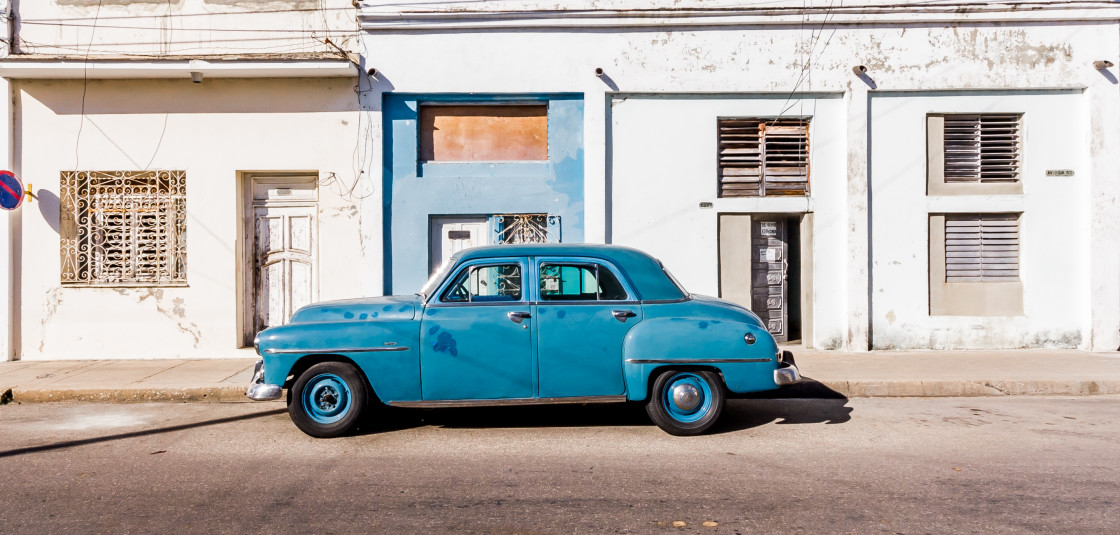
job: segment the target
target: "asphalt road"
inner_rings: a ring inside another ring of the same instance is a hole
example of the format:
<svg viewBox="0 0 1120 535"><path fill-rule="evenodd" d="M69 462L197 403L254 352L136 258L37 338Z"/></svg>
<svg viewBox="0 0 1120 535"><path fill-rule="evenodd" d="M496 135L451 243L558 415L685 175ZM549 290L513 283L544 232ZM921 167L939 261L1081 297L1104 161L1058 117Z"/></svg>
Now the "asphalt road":
<svg viewBox="0 0 1120 535"><path fill-rule="evenodd" d="M1120 518L1120 397L1101 396L1084 398L978 398L731 401L715 434L688 438L671 437L649 424L641 407L613 406L417 411L392 413L385 429L335 440L316 440L301 434L290 422L282 404L119 404L55 403L0 406L0 533L275 533L280 532L357 533L1117 533Z"/></svg>

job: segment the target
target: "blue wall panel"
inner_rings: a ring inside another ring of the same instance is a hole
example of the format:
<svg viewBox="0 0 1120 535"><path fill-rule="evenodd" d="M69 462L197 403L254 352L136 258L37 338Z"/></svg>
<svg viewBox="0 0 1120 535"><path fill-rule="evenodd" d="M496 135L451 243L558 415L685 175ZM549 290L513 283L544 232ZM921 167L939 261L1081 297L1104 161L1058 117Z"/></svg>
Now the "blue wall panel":
<svg viewBox="0 0 1120 535"><path fill-rule="evenodd" d="M429 223L432 215L488 215L512 213L541 213L559 215L564 242L582 242L584 209L583 114L583 95L554 94L544 95L521 95L400 94L386 93L384 97L384 136L383 201L386 293L411 293L417 291L427 278L429 257ZM418 161L418 106L422 103L493 103L530 101L548 103L548 162L424 164Z"/></svg>

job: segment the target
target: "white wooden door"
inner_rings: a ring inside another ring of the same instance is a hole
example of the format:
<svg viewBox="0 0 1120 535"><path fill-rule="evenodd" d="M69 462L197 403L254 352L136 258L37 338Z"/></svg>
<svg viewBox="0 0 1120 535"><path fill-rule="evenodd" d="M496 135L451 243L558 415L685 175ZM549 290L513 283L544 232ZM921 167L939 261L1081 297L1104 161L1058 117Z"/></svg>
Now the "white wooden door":
<svg viewBox="0 0 1120 535"><path fill-rule="evenodd" d="M429 273L433 273L445 260L458 252L471 247L481 246L490 243L488 234L489 226L489 217L474 217L450 216L433 218L431 224Z"/></svg>
<svg viewBox="0 0 1120 535"><path fill-rule="evenodd" d="M255 329L259 331L265 328L285 324L295 310L313 301L315 286L315 269L316 211L314 205L297 206L259 206L254 208L255 236Z"/></svg>

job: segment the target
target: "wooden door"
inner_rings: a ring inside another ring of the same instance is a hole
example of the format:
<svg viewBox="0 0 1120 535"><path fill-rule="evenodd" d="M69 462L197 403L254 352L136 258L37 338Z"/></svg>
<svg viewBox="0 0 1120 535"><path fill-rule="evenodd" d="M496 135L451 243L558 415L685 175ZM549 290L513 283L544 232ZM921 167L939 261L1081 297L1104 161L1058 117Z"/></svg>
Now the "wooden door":
<svg viewBox="0 0 1120 535"><path fill-rule="evenodd" d="M255 327L257 331L286 323L295 310L312 302L314 297L315 265L314 251L315 239L315 206L289 206L279 207L263 206L254 209L255 233L255 270L256 278Z"/></svg>
<svg viewBox="0 0 1120 535"><path fill-rule="evenodd" d="M762 320L776 340L780 342L789 341L787 276L788 266L788 234L785 220L777 218L771 219L756 217L751 220L751 269L752 309Z"/></svg>

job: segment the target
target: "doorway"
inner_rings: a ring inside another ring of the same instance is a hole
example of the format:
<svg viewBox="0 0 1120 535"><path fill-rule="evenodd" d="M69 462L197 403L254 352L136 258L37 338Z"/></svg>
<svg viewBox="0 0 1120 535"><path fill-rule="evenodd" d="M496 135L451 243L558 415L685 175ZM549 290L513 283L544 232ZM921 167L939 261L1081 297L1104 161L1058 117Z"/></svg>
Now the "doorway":
<svg viewBox="0 0 1120 535"><path fill-rule="evenodd" d="M489 217L480 216L433 216L430 221L429 240L429 275L435 272L448 258L465 249L488 244Z"/></svg>
<svg viewBox="0 0 1120 535"><path fill-rule="evenodd" d="M757 314L774 338L781 343L799 343L808 330L804 322L806 303L812 296L806 290L806 275L802 267L802 257L805 244L802 239L803 228L811 215L763 214L721 214L719 227L720 297L745 306Z"/></svg>
<svg viewBox="0 0 1120 535"><path fill-rule="evenodd" d="M318 212L317 177L313 175L252 175L246 182L248 186L244 235L245 241L244 253L246 266L250 268L244 275L244 304L243 332L246 345L251 345L253 337L264 328L285 324L295 310L316 300L318 288L317 247L317 216Z"/></svg>

